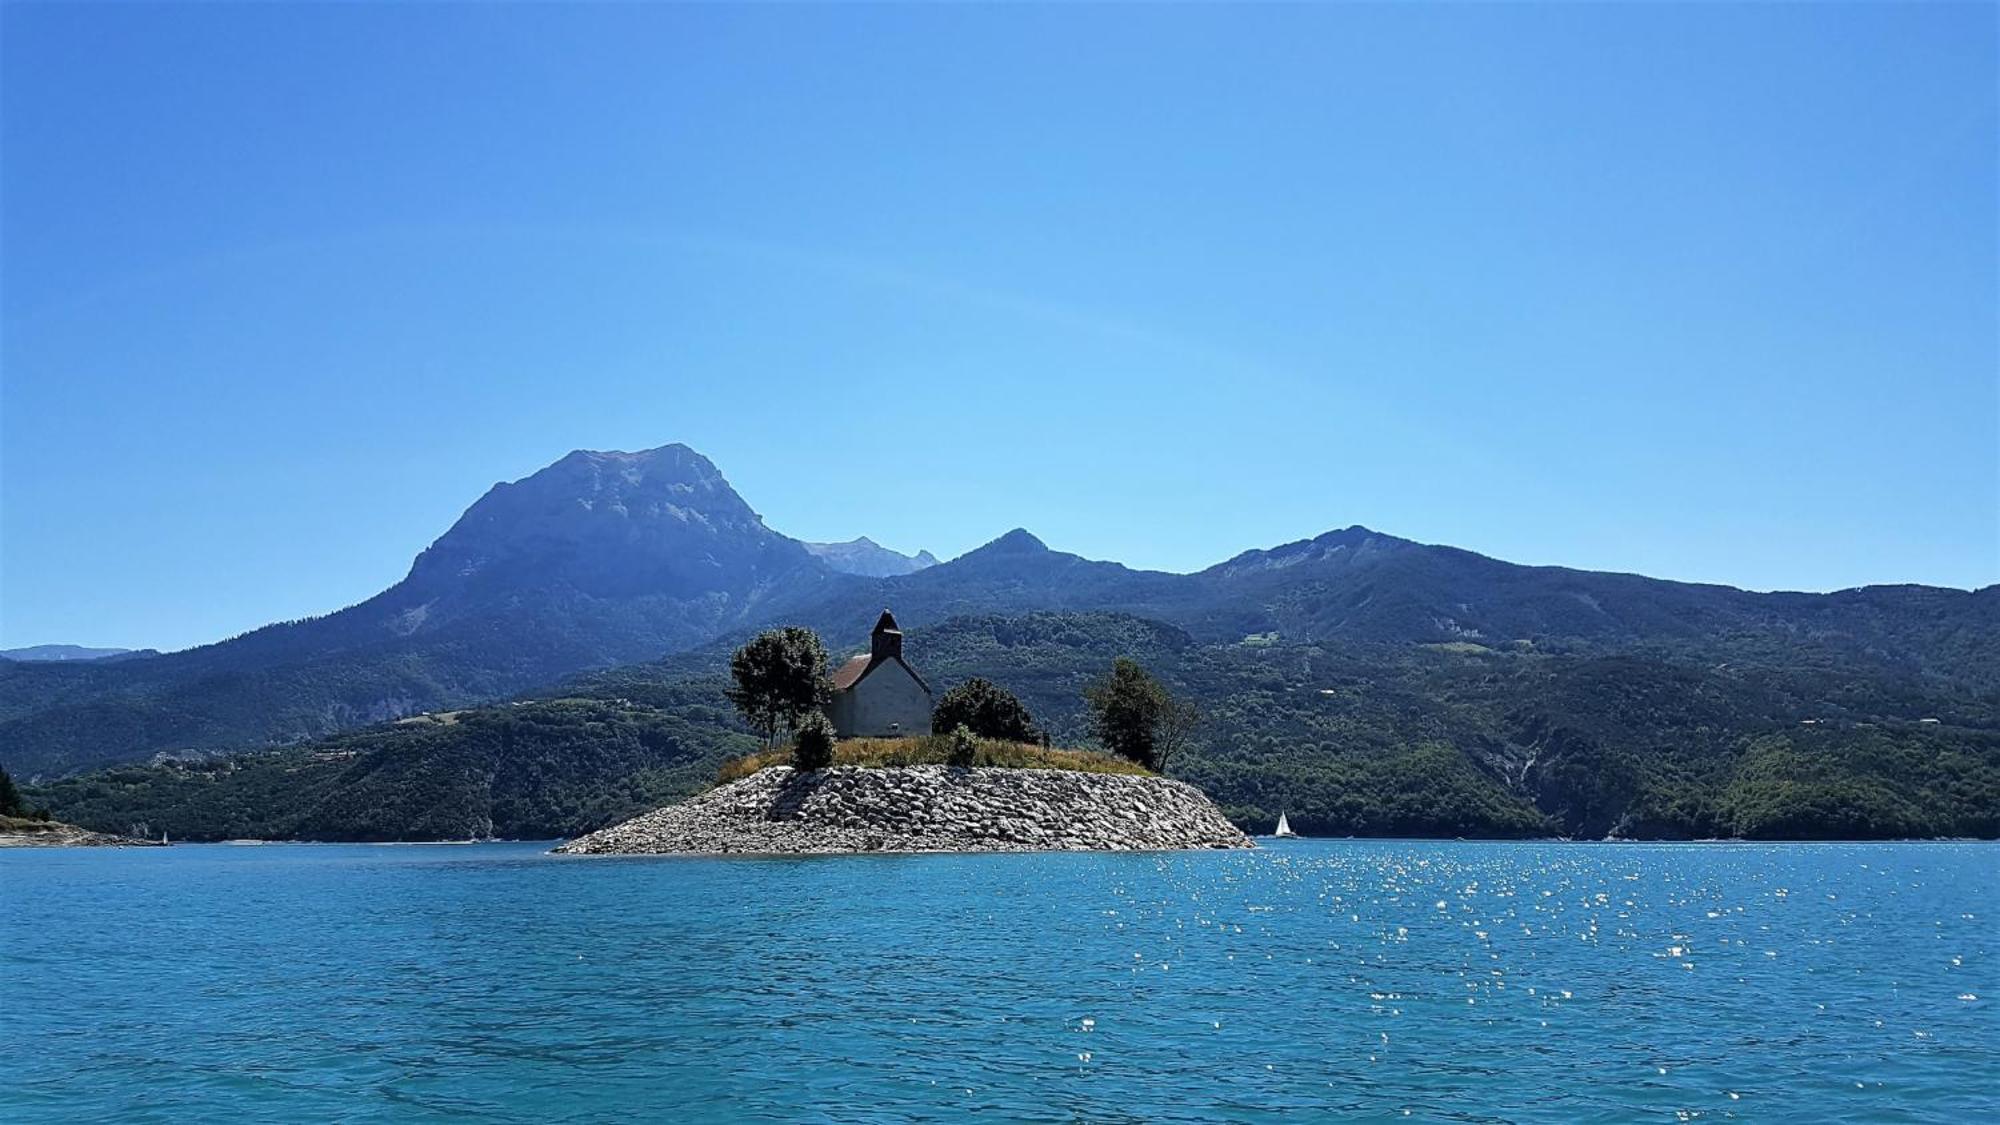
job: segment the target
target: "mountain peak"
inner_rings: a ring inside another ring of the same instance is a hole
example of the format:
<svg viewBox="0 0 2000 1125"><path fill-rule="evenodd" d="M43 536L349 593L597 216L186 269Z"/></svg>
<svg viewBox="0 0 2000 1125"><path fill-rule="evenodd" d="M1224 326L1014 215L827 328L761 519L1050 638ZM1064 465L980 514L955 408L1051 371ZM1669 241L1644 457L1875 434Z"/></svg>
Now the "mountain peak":
<svg viewBox="0 0 2000 1125"><path fill-rule="evenodd" d="M613 469L646 477L657 476L695 481L721 480L721 473L711 460L684 444L671 443L650 449L635 451L576 449L528 479L547 473L563 474L581 471Z"/></svg>
<svg viewBox="0 0 2000 1125"><path fill-rule="evenodd" d="M1274 570L1316 560L1363 557L1380 550L1412 545L1406 541L1357 524L1323 533L1310 539L1297 540L1266 549L1251 549L1213 566L1201 573L1223 575L1240 574L1253 570Z"/></svg>
<svg viewBox="0 0 2000 1125"><path fill-rule="evenodd" d="M972 552L976 554L1032 554L1045 553L1050 550L1045 543L1027 530L1017 527Z"/></svg>
<svg viewBox="0 0 2000 1125"><path fill-rule="evenodd" d="M594 594L670 593L684 595L724 591L761 570L807 561L799 545L770 531L707 458L683 444L671 444L637 452L576 450L522 480L495 485L415 562L410 578L428 590L496 581L513 588L561 584Z"/></svg>

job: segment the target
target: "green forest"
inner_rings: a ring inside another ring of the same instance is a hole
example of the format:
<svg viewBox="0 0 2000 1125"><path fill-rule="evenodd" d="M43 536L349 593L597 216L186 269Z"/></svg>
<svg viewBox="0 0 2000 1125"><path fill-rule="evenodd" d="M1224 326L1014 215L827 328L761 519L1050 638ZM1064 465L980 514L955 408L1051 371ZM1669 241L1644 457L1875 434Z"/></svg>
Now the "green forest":
<svg viewBox="0 0 2000 1125"><path fill-rule="evenodd" d="M37 798L106 830L190 840L246 838L354 841L566 837L609 824L701 789L713 778L716 762L754 748L756 740L725 725L723 711L668 709L606 699L577 698L502 705L410 719L340 735L303 747L198 762L116 767L37 789Z"/></svg>
<svg viewBox="0 0 2000 1125"><path fill-rule="evenodd" d="M1204 645L1174 626L1125 614L1099 612L957 617L910 634L908 656L938 691L979 675L1017 694L1058 745L1090 745L1083 691L1121 656L1131 657L1201 712L1192 739L1167 772L1202 787L1246 830L1267 831L1282 810L1304 834L1496 838L1854 838L2000 835L2000 702L1988 692L1943 689L1914 676L1658 653L1542 652L1532 645L1293 644L1268 633ZM181 764L118 767L33 788L27 796L84 827L198 839L242 837L359 840L571 836L707 787L721 763L758 745L725 697L727 647L576 677L513 702L381 724L287 749Z"/></svg>

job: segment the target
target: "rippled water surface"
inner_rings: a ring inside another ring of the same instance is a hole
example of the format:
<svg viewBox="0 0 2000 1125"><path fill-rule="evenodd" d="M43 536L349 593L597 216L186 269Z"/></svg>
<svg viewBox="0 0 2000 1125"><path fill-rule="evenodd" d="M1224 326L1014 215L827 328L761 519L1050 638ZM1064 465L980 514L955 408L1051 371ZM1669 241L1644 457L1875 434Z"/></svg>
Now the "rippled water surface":
<svg viewBox="0 0 2000 1125"><path fill-rule="evenodd" d="M1636 845L1295 841L1247 853L742 859L559 859L534 845L193 847L0 853L0 1119L156 1120L507 1119L1167 1119L1776 1120L2000 1120L1999 845Z"/></svg>

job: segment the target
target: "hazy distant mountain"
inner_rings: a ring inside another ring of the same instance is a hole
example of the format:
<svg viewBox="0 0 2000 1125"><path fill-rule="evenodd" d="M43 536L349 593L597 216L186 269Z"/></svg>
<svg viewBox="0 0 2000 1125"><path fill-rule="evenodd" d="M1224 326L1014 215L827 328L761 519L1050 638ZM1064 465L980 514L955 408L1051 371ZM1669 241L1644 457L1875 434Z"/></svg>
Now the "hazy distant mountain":
<svg viewBox="0 0 2000 1125"><path fill-rule="evenodd" d="M871 577L887 577L911 573L937 564L938 560L928 550L920 550L916 555L904 555L882 546L864 536L844 543L804 543L806 548L836 570L843 573Z"/></svg>
<svg viewBox="0 0 2000 1125"><path fill-rule="evenodd" d="M950 561L883 578L849 573L805 544L770 529L706 458L680 444L639 453L576 452L518 482L496 485L415 561L407 578L372 599L324 617L275 625L217 644L143 660L0 663L0 764L25 777L172 752L211 751L293 742L413 713L507 697L583 670L641 661L722 641L775 621L818 627L837 651L859 642L885 605L910 627L961 615L1116 611L1172 625L1202 644L1456 644L1547 653L1647 653L1719 664L1750 660L1829 669L1858 679L1905 679L1935 691L2000 692L2000 586L1974 592L1911 586L1865 588L1832 594L1770 594L1552 567L1527 567L1355 527L1237 556L1193 575L1142 571L1053 550L1022 529Z"/></svg>
<svg viewBox="0 0 2000 1125"><path fill-rule="evenodd" d="M135 650L120 648L89 647L63 644L47 644L0 650L0 659L28 662L91 661L151 654L152 650Z"/></svg>
<svg viewBox="0 0 2000 1125"><path fill-rule="evenodd" d="M823 631L836 648L866 637L868 625L885 606L893 608L899 621L922 625L965 613L1016 613L1058 609L1122 610L1175 621L1196 614L1195 600L1202 594L1191 576L1131 569L1119 563L1091 560L1051 549L1025 529L1015 529L968 553L912 574L833 585L796 608L794 619Z"/></svg>

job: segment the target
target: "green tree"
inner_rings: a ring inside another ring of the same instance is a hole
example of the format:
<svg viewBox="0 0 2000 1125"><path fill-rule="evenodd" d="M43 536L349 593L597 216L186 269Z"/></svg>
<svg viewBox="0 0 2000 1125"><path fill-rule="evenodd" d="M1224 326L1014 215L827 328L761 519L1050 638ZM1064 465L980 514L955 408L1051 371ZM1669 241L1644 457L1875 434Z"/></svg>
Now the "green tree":
<svg viewBox="0 0 2000 1125"><path fill-rule="evenodd" d="M950 733L947 751L947 765L970 768L975 762L977 751L977 742L973 731L961 723Z"/></svg>
<svg viewBox="0 0 2000 1125"><path fill-rule="evenodd" d="M1083 694L1091 712L1091 728L1098 741L1108 750L1154 770L1162 768L1166 758L1186 737L1186 729L1192 725L1192 710L1184 712L1163 686L1134 661L1123 656L1116 659L1109 674L1088 687Z"/></svg>
<svg viewBox="0 0 2000 1125"><path fill-rule="evenodd" d="M806 771L823 769L832 764L836 733L830 721L820 711L814 711L798 723L793 750L793 765L796 770Z"/></svg>
<svg viewBox="0 0 2000 1125"><path fill-rule="evenodd" d="M964 726L975 736L1019 742L1036 742L1040 736L1027 709L1014 694L986 679L974 677L946 691L935 706L932 718L932 732L938 734L949 734Z"/></svg>
<svg viewBox="0 0 2000 1125"><path fill-rule="evenodd" d="M15 816L27 816L27 809L21 794L13 781L3 768L0 768L0 815Z"/></svg>
<svg viewBox="0 0 2000 1125"><path fill-rule="evenodd" d="M1151 768L1164 773L1168 763L1186 749L1202 719L1201 712L1192 702L1171 696L1161 687L1164 703L1156 727L1155 760Z"/></svg>
<svg viewBox="0 0 2000 1125"><path fill-rule="evenodd" d="M823 643L813 630L795 625L765 631L736 651L731 660L732 683L725 694L752 727L761 734L767 747L775 743L779 730L796 730L803 719L819 711L831 698L831 683L826 671L827 655Z"/></svg>

